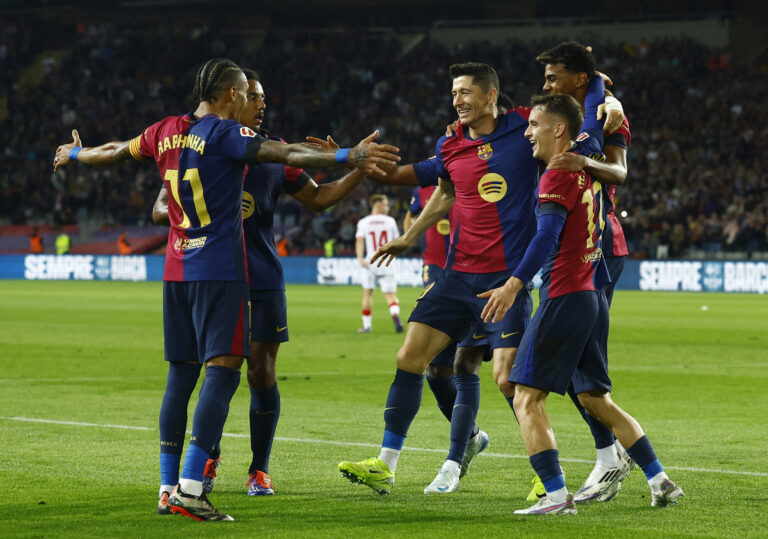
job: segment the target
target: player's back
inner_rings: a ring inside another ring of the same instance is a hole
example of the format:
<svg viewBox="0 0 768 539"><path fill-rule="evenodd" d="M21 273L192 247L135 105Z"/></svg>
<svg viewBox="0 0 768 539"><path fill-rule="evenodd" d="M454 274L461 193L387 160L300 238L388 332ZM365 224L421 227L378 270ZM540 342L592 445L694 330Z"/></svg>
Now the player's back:
<svg viewBox="0 0 768 539"><path fill-rule="evenodd" d="M424 247L422 253L423 265L436 265L441 267L445 266L447 255L450 245L450 238L455 225L453 217L453 209L450 209L448 214L428 229L424 236ZM425 207L435 190L435 186L430 185L426 187L415 188L409 208L412 214L417 215Z"/></svg>
<svg viewBox="0 0 768 539"><path fill-rule="evenodd" d="M131 143L131 154L145 158L154 157L169 195L168 209L170 225L164 279L168 281L246 280L241 207L243 179L245 168L242 158L250 133L243 133L244 128L232 120L223 120L214 115L207 115L199 119L188 114L166 118L149 127Z"/></svg>
<svg viewBox="0 0 768 539"><path fill-rule="evenodd" d="M542 269L542 286L540 294L541 299L552 298L574 292L600 289L607 281L607 272L604 264L601 241L604 226L603 207L604 192L601 184L584 172L571 172L547 169L541 177L538 196L540 203L554 202L567 210L567 217L561 233L557 249L552 253Z"/></svg>
<svg viewBox="0 0 768 539"><path fill-rule="evenodd" d="M399 237L399 231L395 219L388 215L380 214L372 214L363 218L358 222L356 234L357 238L364 238L366 249L366 259L368 259L382 246L390 241Z"/></svg>
<svg viewBox="0 0 768 539"><path fill-rule="evenodd" d="M438 141L436 154L455 187L456 199L453 210L457 225L452 235L451 247L446 267L468 273L486 273L515 269L535 232L535 191L539 167L532 155L530 144L524 135L527 125L527 116L530 109L519 107L499 117L497 127L492 133L473 139L465 133L464 126L458 125L456 137L443 137Z"/></svg>

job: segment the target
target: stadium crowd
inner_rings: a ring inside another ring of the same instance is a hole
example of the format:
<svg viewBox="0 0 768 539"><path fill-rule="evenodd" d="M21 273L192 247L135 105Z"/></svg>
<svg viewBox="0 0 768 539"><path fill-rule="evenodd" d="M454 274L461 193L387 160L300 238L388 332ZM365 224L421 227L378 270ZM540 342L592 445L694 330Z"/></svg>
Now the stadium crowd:
<svg viewBox="0 0 768 539"><path fill-rule="evenodd" d="M161 183L153 168L134 164L120 169L76 167L52 173L51 161L56 145L77 127L85 144L128 139L159 118L189 109L188 86L201 59L223 55L259 72L269 101L264 123L271 133L293 142L330 133L343 145L353 144L377 128L382 141L400 146L404 164L432 156L435 142L456 115L451 106L448 66L457 61L478 60L497 67L503 90L522 106L543 86L542 67L534 62L535 55L565 38L559 35L534 44L473 42L450 48L426 38L407 52L394 34L384 31L305 32L285 31L270 33L258 47L234 34L214 35L207 26L177 28L170 32L148 25L82 25L62 40L60 51L40 50L42 27L0 22L0 119L6 127L0 133L4 164L0 171L0 224L70 224L88 219L124 225L151 225L151 208ZM633 135L626 184L618 189L616 205L633 256L680 258L696 251L768 251L768 170L757 149L768 146L768 70L765 65L740 65L724 51L714 50L685 39L671 38L645 43L591 42L599 67L614 79L614 91L624 104ZM287 239L292 253L319 253L326 238L333 236L343 251L353 249L356 221L368 212L365 201L374 191L390 194L395 218L404 216L411 190L380 186L368 181L347 199L321 214L310 213L289 197L282 197L275 226ZM344 170L311 173L319 181L340 176Z"/></svg>

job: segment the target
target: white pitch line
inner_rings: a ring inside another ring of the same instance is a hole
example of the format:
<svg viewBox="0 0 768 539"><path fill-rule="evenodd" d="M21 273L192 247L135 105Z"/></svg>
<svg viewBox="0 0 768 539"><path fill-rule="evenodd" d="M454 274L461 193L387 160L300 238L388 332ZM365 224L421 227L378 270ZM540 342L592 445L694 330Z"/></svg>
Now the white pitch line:
<svg viewBox="0 0 768 539"><path fill-rule="evenodd" d="M84 427L105 428L140 431L158 431L155 428L136 426L55 420L37 418L0 416L0 420L34 423ZM275 440L289 442L343 446L362 447L378 449L380 445L376 444L305 438L276 437ZM768 477L768 473L732 470L713 469L692 467L666 466L665 468L670 470L689 471L696 472L761 477ZM484 452L482 456L487 457L528 460L528 456L509 454ZM420 448L404 446L404 450L433 453L445 453L445 449ZM228 433L223 433L223 437L250 439L250 434ZM560 458L562 462L584 463L589 464L595 462L591 460Z"/></svg>

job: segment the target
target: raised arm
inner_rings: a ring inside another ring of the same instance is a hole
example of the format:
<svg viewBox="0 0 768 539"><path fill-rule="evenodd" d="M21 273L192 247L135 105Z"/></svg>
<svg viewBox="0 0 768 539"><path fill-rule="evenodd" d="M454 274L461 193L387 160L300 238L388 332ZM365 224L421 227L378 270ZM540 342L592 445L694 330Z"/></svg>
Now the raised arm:
<svg viewBox="0 0 768 539"><path fill-rule="evenodd" d="M318 185L312 178L308 183L296 193L292 195L296 199L311 210L319 212L335 204L347 195L359 185L366 176L365 172L359 169L356 169L335 181Z"/></svg>
<svg viewBox="0 0 768 539"><path fill-rule="evenodd" d="M161 226L170 226L170 223L168 213L168 206L169 196L166 188L161 188L158 194L152 210L152 217L154 224Z"/></svg>
<svg viewBox="0 0 768 539"><path fill-rule="evenodd" d="M600 161L572 152L566 152L553 156L549 163L548 168L576 172L583 170L604 184L615 185L622 185L627 177L626 149L616 145L606 145L603 150L605 157L605 161Z"/></svg>
<svg viewBox="0 0 768 539"><path fill-rule="evenodd" d="M123 163L131 158L129 147L130 141L114 141L95 147L83 147L77 130L72 131L73 142L71 143L62 145L57 148L54 160L54 170L57 170L73 161L77 161L92 165L111 165Z"/></svg>
<svg viewBox="0 0 768 539"><path fill-rule="evenodd" d="M420 214L411 224L410 228L400 237L379 248L371 259L371 265L378 260L378 267L384 263L388 266L396 256L413 247L418 239L433 225L443 218L453 205L455 198L454 186L452 181L440 178L438 185Z"/></svg>

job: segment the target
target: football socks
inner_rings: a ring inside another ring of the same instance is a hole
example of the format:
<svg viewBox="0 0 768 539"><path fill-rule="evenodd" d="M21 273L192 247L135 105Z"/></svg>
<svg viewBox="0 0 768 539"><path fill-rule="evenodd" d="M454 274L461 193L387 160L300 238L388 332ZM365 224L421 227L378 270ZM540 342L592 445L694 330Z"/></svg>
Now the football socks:
<svg viewBox="0 0 768 539"><path fill-rule="evenodd" d="M167 383L160 411L159 421L160 437L160 462L161 484L174 486L178 483L180 459L182 453L187 422L187 409L190 397L197 383L201 366L197 364L182 362L169 362L169 367Z"/></svg>
<svg viewBox="0 0 768 539"><path fill-rule="evenodd" d="M479 376L474 374L456 374L455 379L457 390L456 402L453 411L451 422L450 450L447 459L458 463L462 462L466 448L474 426L480 399L480 383Z"/></svg>
<svg viewBox="0 0 768 539"><path fill-rule="evenodd" d="M276 383L271 388L261 391L250 388L251 397L250 414L250 431L251 447L253 456L251 465L249 469L249 475L261 471L267 473L271 449L280 412L280 394Z"/></svg>

